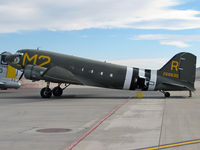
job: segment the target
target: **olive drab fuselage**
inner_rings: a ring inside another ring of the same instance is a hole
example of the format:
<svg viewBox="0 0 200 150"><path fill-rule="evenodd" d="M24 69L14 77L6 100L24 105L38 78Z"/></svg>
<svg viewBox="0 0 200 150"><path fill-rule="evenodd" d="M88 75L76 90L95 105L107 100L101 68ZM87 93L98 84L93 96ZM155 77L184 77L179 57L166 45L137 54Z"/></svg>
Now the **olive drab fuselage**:
<svg viewBox="0 0 200 150"><path fill-rule="evenodd" d="M157 90L167 90L171 91L178 90L194 90L194 86L193 75L191 81L186 72L183 72L183 68L186 70L184 67L188 67L185 59L195 59L192 63L196 65L196 56L189 53L180 53L173 57L164 67L159 70L142 69L138 68L123 66L109 63L105 62L96 61L88 59L67 55L47 51L37 50L19 50L18 52L20 55L20 60L13 60L10 64L14 67L18 69L24 69L28 65L33 65L48 69L45 71L47 74L49 69L56 66L63 69L63 74L67 74L67 82L71 83L70 82L70 78L73 77L74 83L86 85L93 86L108 88L130 90L148 90L152 91ZM49 78L43 79L50 82L55 82L58 80L48 81L51 78ZM194 70L192 66L191 73L193 74ZM60 77L62 72L62 71L58 71ZM191 82L184 81L188 78ZM54 76L56 76L56 68ZM60 78L64 78L64 75Z"/></svg>

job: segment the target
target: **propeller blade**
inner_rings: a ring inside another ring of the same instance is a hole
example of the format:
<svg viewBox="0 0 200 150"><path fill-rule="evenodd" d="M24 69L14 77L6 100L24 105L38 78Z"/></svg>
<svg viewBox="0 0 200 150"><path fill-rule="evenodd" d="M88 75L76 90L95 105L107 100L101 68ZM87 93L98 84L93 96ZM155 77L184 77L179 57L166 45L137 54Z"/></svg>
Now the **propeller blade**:
<svg viewBox="0 0 200 150"><path fill-rule="evenodd" d="M20 77L18 81L20 81L22 78L24 74L24 72L23 72Z"/></svg>

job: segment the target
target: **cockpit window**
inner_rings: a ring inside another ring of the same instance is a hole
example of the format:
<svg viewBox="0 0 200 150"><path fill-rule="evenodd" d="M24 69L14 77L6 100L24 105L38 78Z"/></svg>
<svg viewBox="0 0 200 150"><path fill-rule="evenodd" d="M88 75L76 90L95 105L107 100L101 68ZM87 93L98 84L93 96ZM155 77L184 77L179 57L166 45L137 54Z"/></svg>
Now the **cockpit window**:
<svg viewBox="0 0 200 150"><path fill-rule="evenodd" d="M19 51L18 50L15 54L16 57L15 57L13 61L15 64L19 64L22 57L23 57L23 53L22 53Z"/></svg>
<svg viewBox="0 0 200 150"><path fill-rule="evenodd" d="M15 57L14 61L15 63L19 63L20 61L20 57L22 56L19 56Z"/></svg>

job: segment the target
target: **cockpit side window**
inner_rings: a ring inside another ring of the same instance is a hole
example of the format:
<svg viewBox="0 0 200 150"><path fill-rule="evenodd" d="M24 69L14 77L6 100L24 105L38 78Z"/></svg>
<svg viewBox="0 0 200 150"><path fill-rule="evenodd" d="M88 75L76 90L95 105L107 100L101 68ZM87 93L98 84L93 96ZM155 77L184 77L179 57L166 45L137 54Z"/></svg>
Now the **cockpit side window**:
<svg viewBox="0 0 200 150"><path fill-rule="evenodd" d="M15 53L16 56L14 60L14 63L19 64L21 59L23 58L23 54L25 54L18 51Z"/></svg>
<svg viewBox="0 0 200 150"><path fill-rule="evenodd" d="M18 64L20 62L21 56L19 55L20 56L16 56L14 60L14 63Z"/></svg>

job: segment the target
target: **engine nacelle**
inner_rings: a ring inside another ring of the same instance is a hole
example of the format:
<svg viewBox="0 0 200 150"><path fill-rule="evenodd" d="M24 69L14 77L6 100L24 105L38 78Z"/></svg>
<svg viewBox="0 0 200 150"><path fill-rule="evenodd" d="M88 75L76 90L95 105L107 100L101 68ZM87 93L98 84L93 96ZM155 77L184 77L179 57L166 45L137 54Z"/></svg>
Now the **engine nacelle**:
<svg viewBox="0 0 200 150"><path fill-rule="evenodd" d="M24 75L26 79L29 79L35 81L40 81L38 80L42 79L42 75L43 75L47 68L42 67L38 66L30 65L26 65L25 69L24 70Z"/></svg>

